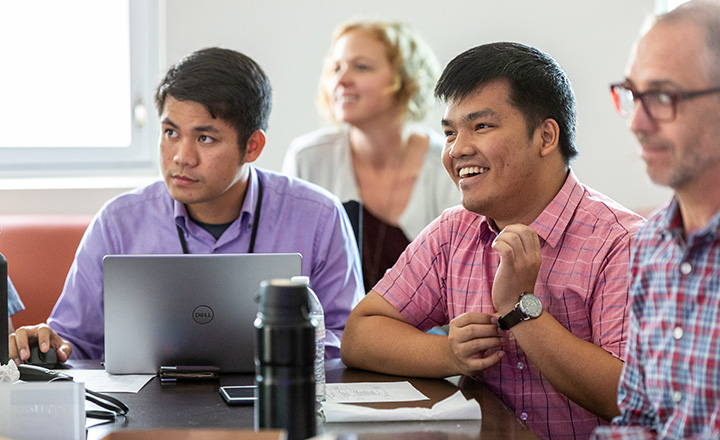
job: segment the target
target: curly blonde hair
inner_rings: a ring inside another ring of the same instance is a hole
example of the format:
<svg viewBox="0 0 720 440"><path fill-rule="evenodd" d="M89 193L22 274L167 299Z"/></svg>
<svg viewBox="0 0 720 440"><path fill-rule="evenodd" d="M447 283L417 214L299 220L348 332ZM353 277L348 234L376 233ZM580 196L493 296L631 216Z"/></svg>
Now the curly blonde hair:
<svg viewBox="0 0 720 440"><path fill-rule="evenodd" d="M433 105L434 100L433 89L440 70L439 62L431 49L411 27L399 22L359 21L353 21L342 25L335 30L330 50L326 58L325 65L320 81L320 85L318 97L318 106L322 114L335 122L326 85L330 79L332 72L330 59L333 49L339 38L348 33L355 30L363 30L377 38L385 47L387 57L390 63L395 81L395 95L402 109L402 114L410 121L421 121Z"/></svg>

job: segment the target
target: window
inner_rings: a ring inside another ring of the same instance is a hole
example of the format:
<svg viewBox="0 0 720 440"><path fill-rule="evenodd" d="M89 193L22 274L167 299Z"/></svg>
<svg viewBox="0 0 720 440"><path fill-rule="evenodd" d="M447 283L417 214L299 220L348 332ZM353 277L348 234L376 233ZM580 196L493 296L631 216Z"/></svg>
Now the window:
<svg viewBox="0 0 720 440"><path fill-rule="evenodd" d="M0 6L0 16L4 17L0 32L0 56L3 61L0 77L0 177L29 177L99 175L112 171L154 169L156 163L157 125L156 118L150 117L153 106L152 97L158 78L158 1L130 0L37 0L30 2L3 2Z"/></svg>
<svg viewBox="0 0 720 440"><path fill-rule="evenodd" d="M656 0L655 5L656 13L661 14L667 12L688 1L689 0Z"/></svg>

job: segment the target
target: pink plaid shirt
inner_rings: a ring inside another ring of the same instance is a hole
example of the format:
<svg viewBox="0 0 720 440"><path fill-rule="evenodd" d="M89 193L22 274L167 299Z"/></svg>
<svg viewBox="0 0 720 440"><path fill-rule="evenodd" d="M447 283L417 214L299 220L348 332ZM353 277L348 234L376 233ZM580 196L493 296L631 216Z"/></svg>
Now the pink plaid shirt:
<svg viewBox="0 0 720 440"><path fill-rule="evenodd" d="M631 238L642 223L642 218L602 195L580 184L571 170L563 187L553 200L530 226L539 233L543 260L534 292L542 301L545 313L549 313L576 336L592 343L620 358L624 350L628 305L628 267ZM436 326L445 325L453 318L467 312L495 313L491 298L492 285L500 258L490 246L498 233L492 220L459 207L447 209L416 238L374 289L400 311L409 323L424 331ZM587 439L601 420L557 392L528 359L508 331L509 342L504 348L506 355L499 364L484 371L483 378L488 387L541 437L557 439Z"/></svg>

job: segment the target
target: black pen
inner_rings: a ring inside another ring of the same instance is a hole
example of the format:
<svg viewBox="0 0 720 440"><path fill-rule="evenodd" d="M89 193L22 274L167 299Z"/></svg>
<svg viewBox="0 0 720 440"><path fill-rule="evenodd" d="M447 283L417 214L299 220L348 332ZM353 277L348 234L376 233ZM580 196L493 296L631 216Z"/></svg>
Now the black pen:
<svg viewBox="0 0 720 440"><path fill-rule="evenodd" d="M203 366L179 365L177 366L161 366L158 374L162 382L173 382L179 380L210 380L219 378L220 368L213 366Z"/></svg>

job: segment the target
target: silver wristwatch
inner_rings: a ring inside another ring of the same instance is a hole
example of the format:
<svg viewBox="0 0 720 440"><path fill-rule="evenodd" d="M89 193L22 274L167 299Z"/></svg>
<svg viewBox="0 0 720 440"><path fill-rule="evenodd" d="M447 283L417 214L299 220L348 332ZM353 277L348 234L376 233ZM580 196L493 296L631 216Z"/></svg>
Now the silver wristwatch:
<svg viewBox="0 0 720 440"><path fill-rule="evenodd" d="M542 312L542 305L539 299L532 293L522 293L519 300L514 309L498 320L499 327L504 330L508 330L518 323L527 320L536 318L540 316Z"/></svg>

